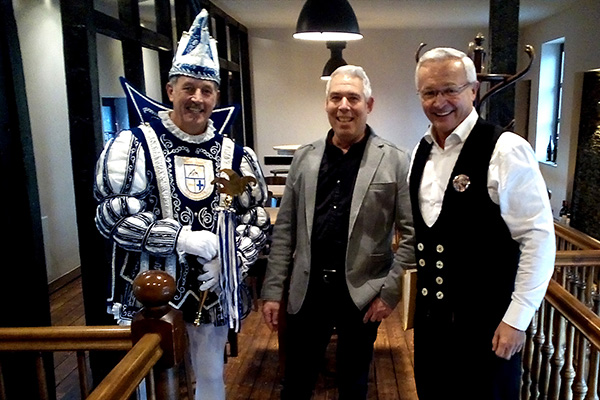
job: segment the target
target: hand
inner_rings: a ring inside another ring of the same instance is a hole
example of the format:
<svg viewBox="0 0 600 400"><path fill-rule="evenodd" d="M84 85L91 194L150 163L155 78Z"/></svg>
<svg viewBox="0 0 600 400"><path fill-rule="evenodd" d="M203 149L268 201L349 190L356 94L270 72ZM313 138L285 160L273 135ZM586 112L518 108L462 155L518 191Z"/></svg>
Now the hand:
<svg viewBox="0 0 600 400"><path fill-rule="evenodd" d="M218 252L218 239L217 235L207 230L197 231L192 231L185 227L180 232L177 241L177 250L181 252L201 257L200 262L204 264L206 261L211 260L217 256Z"/></svg>
<svg viewBox="0 0 600 400"><path fill-rule="evenodd" d="M204 273L203 273L198 276L198 280L202 282L200 286L200 291L204 291L208 290L214 292L218 289L220 289L220 280L221 264L220 259L221 258L217 257L208 262L204 263L203 268ZM201 264L203 262L199 257L198 260Z"/></svg>
<svg viewBox="0 0 600 400"><path fill-rule="evenodd" d="M384 302L380 297L376 297L371 303L363 319L363 323L367 323L369 321L373 322L380 321L387 317L392 313L393 309Z"/></svg>
<svg viewBox="0 0 600 400"><path fill-rule="evenodd" d="M266 323L271 330L274 331L278 329L278 320L280 307L280 303L277 301L265 301L263 305L263 309L262 310L263 314L263 318Z"/></svg>
<svg viewBox="0 0 600 400"><path fill-rule="evenodd" d="M498 357L508 360L515 354L522 350L524 345L526 336L524 331L521 331L501 321L496 331L492 340L492 349Z"/></svg>

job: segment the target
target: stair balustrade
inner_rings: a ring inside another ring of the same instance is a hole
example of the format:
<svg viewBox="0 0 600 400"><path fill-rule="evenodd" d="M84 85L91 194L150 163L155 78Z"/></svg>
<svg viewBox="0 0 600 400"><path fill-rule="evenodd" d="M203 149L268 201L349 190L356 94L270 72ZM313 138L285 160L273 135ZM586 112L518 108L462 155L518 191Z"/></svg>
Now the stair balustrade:
<svg viewBox="0 0 600 400"><path fill-rule="evenodd" d="M0 352L27 352L35 355L39 397L42 400L50 399L42 356L47 352L66 351L73 351L77 353L81 399L98 400L106 400L129 399L144 380L148 399L167 400L187 399L192 393L191 367L186 356L187 340L183 319L180 311L172 309L168 304L175 292L175 281L164 271L147 271L135 277L133 290L137 298L144 306L132 323L131 327L109 326L81 326L0 328ZM95 389L91 390L87 373L86 352L91 351L120 351L127 352L123 358ZM0 400L13 400L7 399L2 372L11 365L0 365ZM179 382L185 382L182 388Z"/></svg>
<svg viewBox="0 0 600 400"><path fill-rule="evenodd" d="M521 400L598 400L598 375L600 340L600 298L598 290L600 278L600 242L572 228L555 223L557 246L555 270L546 295L527 332L527 339L523 354L523 375L521 393Z"/></svg>

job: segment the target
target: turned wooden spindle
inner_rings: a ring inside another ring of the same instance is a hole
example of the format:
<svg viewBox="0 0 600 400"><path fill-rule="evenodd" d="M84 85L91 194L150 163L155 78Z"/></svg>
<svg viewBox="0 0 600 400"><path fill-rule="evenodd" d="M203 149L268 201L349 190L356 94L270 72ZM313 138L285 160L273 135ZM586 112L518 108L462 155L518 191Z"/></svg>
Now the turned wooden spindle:
<svg viewBox="0 0 600 400"><path fill-rule="evenodd" d="M540 375L538 380L539 384L539 393L541 399L547 399L550 382L551 368L551 362L555 349L553 344L554 334L554 308L552 307L544 301L541 306L545 308L546 312L545 327L545 341L541 349L542 353Z"/></svg>
<svg viewBox="0 0 600 400"><path fill-rule="evenodd" d="M523 352L522 366L523 370L522 376L521 395L522 400L530 400L531 372L533 356L533 348L534 344L533 339L537 331L537 311L529 326L526 332L526 340Z"/></svg>
<svg viewBox="0 0 600 400"><path fill-rule="evenodd" d="M599 353L596 348L592 348L591 350L589 370L589 388L597 388L599 384L599 372L600 362ZM591 297L593 304L593 310L596 314L600 315L600 296L597 284L592 284L592 290ZM597 390L590 389L586 395L585 400L598 400L599 398ZM597 276L596 271L595 271L594 276Z"/></svg>
<svg viewBox="0 0 600 400"><path fill-rule="evenodd" d="M566 331L566 347L564 355L565 360L562 368L561 375L560 393L559 396L560 399L571 400L573 399L572 387L575 377L574 359L575 349L575 326L568 321ZM567 276L569 292L577 297L576 288L576 283L578 278L575 274L571 273Z"/></svg>
<svg viewBox="0 0 600 400"><path fill-rule="evenodd" d="M534 345L533 350L532 363L530 373L531 386L530 387L530 400L539 400L539 379L541 368L541 354L542 356L541 348L545 341L544 327L545 313L545 307L539 307L537 314L537 330L533 340Z"/></svg>
<svg viewBox="0 0 600 400"><path fill-rule="evenodd" d="M554 328L555 333L553 336L553 345L555 350L551 360L551 371L549 380L548 397L549 400L559 400L561 389L562 370L565 363L565 359L567 336L567 321L562 315L558 314L556 324ZM555 274L555 279L563 287L567 287L568 275L566 268L558 270L560 272Z"/></svg>
<svg viewBox="0 0 600 400"><path fill-rule="evenodd" d="M573 397L574 400L584 400L588 390L588 387L586 381L586 375L589 359L587 356L588 352L588 346L587 341L584 335L578 332L577 331L576 362L576 372L574 381L572 385ZM586 304L586 293L587 289L585 279L587 267L584 267L582 273L577 282L577 287L578 299L584 304Z"/></svg>

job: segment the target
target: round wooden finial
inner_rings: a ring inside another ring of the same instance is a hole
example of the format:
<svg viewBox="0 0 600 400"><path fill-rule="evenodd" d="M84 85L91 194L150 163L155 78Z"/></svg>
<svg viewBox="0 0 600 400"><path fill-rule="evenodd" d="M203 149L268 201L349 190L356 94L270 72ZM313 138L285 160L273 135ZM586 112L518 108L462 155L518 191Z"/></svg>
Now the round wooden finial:
<svg viewBox="0 0 600 400"><path fill-rule="evenodd" d="M174 278L165 271L157 270L148 270L137 275L133 282L133 292L136 298L146 307L153 307L165 305L173 298L176 290L176 286Z"/></svg>

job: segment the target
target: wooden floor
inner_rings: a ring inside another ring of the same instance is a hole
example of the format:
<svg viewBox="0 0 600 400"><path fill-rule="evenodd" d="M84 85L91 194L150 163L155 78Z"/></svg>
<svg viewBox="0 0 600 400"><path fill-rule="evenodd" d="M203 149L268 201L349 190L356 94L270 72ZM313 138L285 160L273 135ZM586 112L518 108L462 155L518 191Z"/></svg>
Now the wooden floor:
<svg viewBox="0 0 600 400"><path fill-rule="evenodd" d="M271 332L263 322L259 312L252 312L242 324L242 330L238 335L239 353L237 357L228 357L224 373L228 400L278 400L281 388L281 375L279 367L277 334ZM375 346L374 359L369 382L369 400L417 400L413 376L413 338L412 331L404 332L401 325L399 306L392 315L381 324ZM81 284L80 279L76 279L58 291L52 294L50 299L53 325L85 325ZM80 399L75 353L62 352L54 354L57 400L71 400ZM334 382L334 366L335 338L328 348L324 370L319 379L315 393L314 400L337 399L337 393Z"/></svg>

